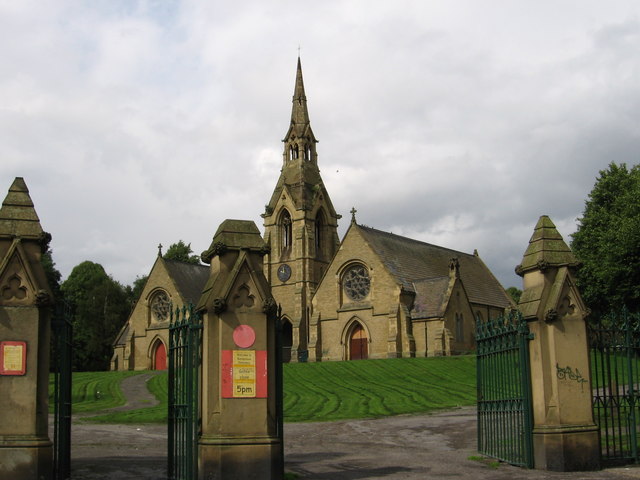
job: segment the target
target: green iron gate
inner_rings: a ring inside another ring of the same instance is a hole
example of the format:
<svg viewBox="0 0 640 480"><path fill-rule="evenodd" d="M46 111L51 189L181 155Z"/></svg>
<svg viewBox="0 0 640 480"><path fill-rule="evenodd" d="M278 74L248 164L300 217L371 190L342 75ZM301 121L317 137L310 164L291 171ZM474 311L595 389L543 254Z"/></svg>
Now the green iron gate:
<svg viewBox="0 0 640 480"><path fill-rule="evenodd" d="M529 341L531 337L527 323L519 312L511 312L509 315L478 323L476 327L477 355L477 407L478 451L483 454L516 465L533 468L532 428L531 389L529 355Z"/></svg>
<svg viewBox="0 0 640 480"><path fill-rule="evenodd" d="M639 438L638 425L640 418L640 336L640 316L623 310L621 313L605 316L588 325L590 346L594 420L600 429L602 459L604 463L640 462L638 443Z"/></svg>
<svg viewBox="0 0 640 480"><path fill-rule="evenodd" d="M53 462L54 480L65 480L70 478L71 411L72 353L72 319L71 309L68 304L62 302L57 304L52 317L52 353L51 357L52 363L51 369L54 379L54 437L53 441L54 455Z"/></svg>
<svg viewBox="0 0 640 480"><path fill-rule="evenodd" d="M197 478L197 444L199 429L199 387L200 381L202 321L200 313L195 312L193 305L172 310L169 331L169 361L168 394L168 476L169 480L193 480Z"/></svg>

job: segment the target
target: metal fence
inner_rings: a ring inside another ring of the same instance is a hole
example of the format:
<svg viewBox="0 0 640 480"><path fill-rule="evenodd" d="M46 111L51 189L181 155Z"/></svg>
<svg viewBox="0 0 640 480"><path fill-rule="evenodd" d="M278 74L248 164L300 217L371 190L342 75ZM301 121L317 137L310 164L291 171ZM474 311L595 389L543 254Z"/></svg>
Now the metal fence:
<svg viewBox="0 0 640 480"><path fill-rule="evenodd" d="M51 370L54 381L54 419L53 460L54 480L65 480L70 478L71 417L72 350L72 311L68 304L62 302L57 304L52 319L52 341Z"/></svg>
<svg viewBox="0 0 640 480"><path fill-rule="evenodd" d="M601 317L588 325L590 348L594 419L600 429L602 461L606 463L639 462L638 436L638 422L640 418L640 324L640 315L623 311Z"/></svg>
<svg viewBox="0 0 640 480"><path fill-rule="evenodd" d="M519 312L513 312L509 315L478 323L476 327L477 355L477 385L478 449L480 453L515 465L533 468L531 388L529 357L529 341L531 337L527 323Z"/></svg>
<svg viewBox="0 0 640 480"><path fill-rule="evenodd" d="M168 388L168 479L173 480L193 480L197 478L197 444L200 424L199 411L199 392L201 369L201 351L202 319L191 305L172 310L169 331L169 365Z"/></svg>

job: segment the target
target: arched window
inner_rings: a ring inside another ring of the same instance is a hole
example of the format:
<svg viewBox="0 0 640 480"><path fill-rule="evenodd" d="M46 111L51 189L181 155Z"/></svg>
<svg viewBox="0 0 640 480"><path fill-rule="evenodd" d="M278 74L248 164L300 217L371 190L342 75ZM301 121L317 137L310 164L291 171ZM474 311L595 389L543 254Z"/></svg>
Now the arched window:
<svg viewBox="0 0 640 480"><path fill-rule="evenodd" d="M282 328L282 358L283 362L290 362L291 358L291 350L293 342L293 328L291 322L287 319L283 319Z"/></svg>
<svg viewBox="0 0 640 480"><path fill-rule="evenodd" d="M457 314L455 315L455 319L456 325L455 323L456 335L456 341L460 342L464 340L464 330L463 315L461 314Z"/></svg>
<svg viewBox="0 0 640 480"><path fill-rule="evenodd" d="M281 242L282 250L284 251L288 249L292 246L292 223L291 216L286 209L282 212L280 221L281 233Z"/></svg>
<svg viewBox="0 0 640 480"><path fill-rule="evenodd" d="M361 264L354 264L346 269L342 278L342 285L344 293L349 300L356 302L362 301L369 295L370 289L370 279L367 267Z"/></svg>
<svg viewBox="0 0 640 480"><path fill-rule="evenodd" d="M314 225L315 227L314 235L315 239L315 244L316 258L323 258L324 256L323 248L324 248L324 234L325 224L323 210L319 210L316 216Z"/></svg>
<svg viewBox="0 0 640 480"><path fill-rule="evenodd" d="M163 290L159 290L153 294L149 302L150 310L150 314L149 323L157 322L158 323L168 321L171 308L171 302L167 293Z"/></svg>

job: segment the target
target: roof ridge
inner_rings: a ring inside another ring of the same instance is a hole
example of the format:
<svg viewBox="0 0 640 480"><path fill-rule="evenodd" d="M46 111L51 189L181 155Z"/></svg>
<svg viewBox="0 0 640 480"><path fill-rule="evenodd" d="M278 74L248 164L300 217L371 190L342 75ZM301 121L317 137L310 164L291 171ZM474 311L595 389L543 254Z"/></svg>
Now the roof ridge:
<svg viewBox="0 0 640 480"><path fill-rule="evenodd" d="M400 235L370 227L359 224L358 223L358 227L363 229L368 230L375 232L380 233L396 238L405 240L409 242L416 243L433 247L446 251L457 253L471 257L477 257L473 254L467 253L427 242Z"/></svg>

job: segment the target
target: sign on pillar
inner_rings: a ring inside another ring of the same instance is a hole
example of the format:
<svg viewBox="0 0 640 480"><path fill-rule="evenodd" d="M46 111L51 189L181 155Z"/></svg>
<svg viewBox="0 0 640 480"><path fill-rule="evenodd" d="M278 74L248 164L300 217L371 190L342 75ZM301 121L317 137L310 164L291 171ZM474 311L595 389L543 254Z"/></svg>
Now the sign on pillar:
<svg viewBox="0 0 640 480"><path fill-rule="evenodd" d="M202 413L202 431L199 441L199 458L198 475L201 480L281 480L283 476L281 422L278 405L283 393L278 390L276 354L276 309L269 285L263 273L262 260L267 248L255 224L249 221L225 220L218 229L208 250L202 254L202 260L211 265L211 274L197 307L203 313L203 370L201 407Z"/></svg>
<svg viewBox="0 0 640 480"><path fill-rule="evenodd" d="M46 248L51 236L43 231L24 180L18 176L13 183L0 209L0 441L0 479L23 480L48 480L52 477L53 455L52 443L48 436L48 394L49 372L50 312L51 294L41 262L42 255Z"/></svg>

